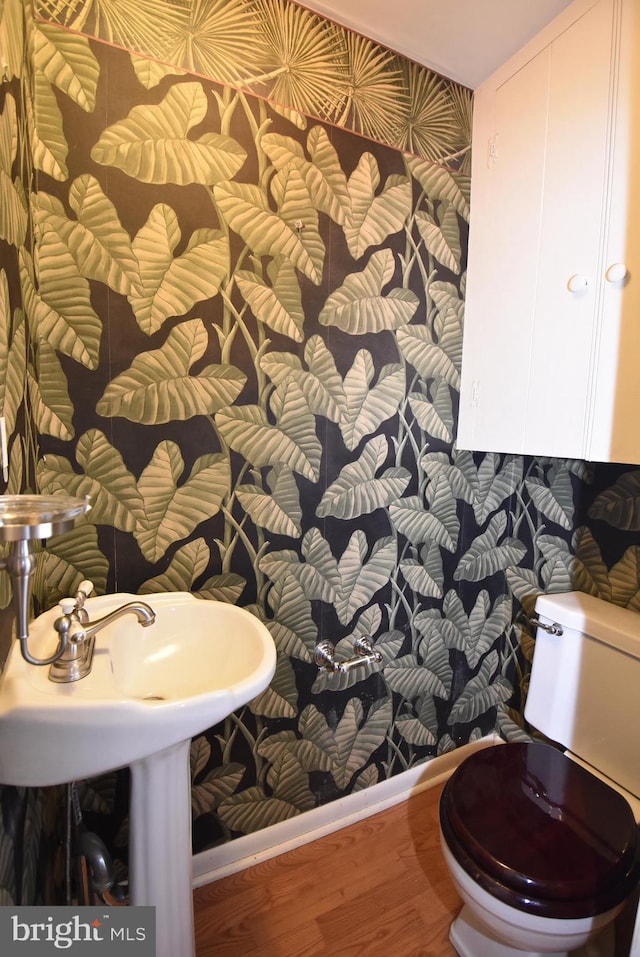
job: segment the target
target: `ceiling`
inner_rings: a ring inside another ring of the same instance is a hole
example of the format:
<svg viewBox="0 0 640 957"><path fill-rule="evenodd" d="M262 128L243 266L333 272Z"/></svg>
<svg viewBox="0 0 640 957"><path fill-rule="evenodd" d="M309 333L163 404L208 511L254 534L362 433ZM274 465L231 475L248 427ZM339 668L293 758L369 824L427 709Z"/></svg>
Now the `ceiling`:
<svg viewBox="0 0 640 957"><path fill-rule="evenodd" d="M302 5L460 83L474 89L511 55L569 4L571 0L449 0L300 0Z"/></svg>

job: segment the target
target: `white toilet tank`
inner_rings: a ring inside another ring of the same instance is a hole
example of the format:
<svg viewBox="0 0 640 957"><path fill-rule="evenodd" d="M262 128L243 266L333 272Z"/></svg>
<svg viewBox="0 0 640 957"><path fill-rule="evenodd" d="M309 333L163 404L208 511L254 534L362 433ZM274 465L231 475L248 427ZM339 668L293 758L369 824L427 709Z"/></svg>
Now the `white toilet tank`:
<svg viewBox="0 0 640 957"><path fill-rule="evenodd" d="M524 715L532 726L623 787L640 799L640 614L580 592L538 596L535 613L543 624L558 624L562 630L562 635L550 634L538 626L529 688Z"/></svg>

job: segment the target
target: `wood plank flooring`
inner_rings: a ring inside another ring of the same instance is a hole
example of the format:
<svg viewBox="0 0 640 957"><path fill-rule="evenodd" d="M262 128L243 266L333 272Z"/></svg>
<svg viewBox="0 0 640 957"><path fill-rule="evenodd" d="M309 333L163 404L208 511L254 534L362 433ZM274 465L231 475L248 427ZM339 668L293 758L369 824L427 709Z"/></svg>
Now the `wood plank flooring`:
<svg viewBox="0 0 640 957"><path fill-rule="evenodd" d="M462 906L444 864L438 840L438 803L442 787L434 787L396 806L283 855L194 891L197 957L361 957L456 957L448 938L449 924Z"/></svg>

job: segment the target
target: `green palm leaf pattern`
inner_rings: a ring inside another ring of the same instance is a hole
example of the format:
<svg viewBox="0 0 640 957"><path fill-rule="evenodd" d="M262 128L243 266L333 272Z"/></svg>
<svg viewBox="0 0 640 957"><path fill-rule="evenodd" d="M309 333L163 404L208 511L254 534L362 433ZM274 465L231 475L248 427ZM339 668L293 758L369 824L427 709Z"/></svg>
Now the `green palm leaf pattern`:
<svg viewBox="0 0 640 957"><path fill-rule="evenodd" d="M20 246L24 241L27 228L27 212L24 191L20 178L14 181L12 170L17 155L18 141L16 102L13 96L6 94L3 111L0 115L0 238L15 246Z"/></svg>
<svg viewBox="0 0 640 957"><path fill-rule="evenodd" d="M543 590L552 593L570 591L574 580L580 572L582 563L572 553L567 542L557 536L545 535L540 535L537 541L540 551L544 559L544 565L541 572Z"/></svg>
<svg viewBox="0 0 640 957"><path fill-rule="evenodd" d="M510 623L512 610L510 597L504 596L499 598L491 608L490 598L487 590L482 590L479 594L469 616L469 635L465 651L468 663L472 668L476 667L482 657L495 643L504 632Z"/></svg>
<svg viewBox="0 0 640 957"><path fill-rule="evenodd" d="M317 600L333 602L341 584L339 568L328 544L318 529L311 529L305 535L302 541L302 554L305 560L301 562L297 553L291 550L271 552L260 561L260 568L275 582L291 578L299 582L306 601Z"/></svg>
<svg viewBox="0 0 640 957"><path fill-rule="evenodd" d="M604 561L599 547L590 530L586 527L582 527L576 530L572 543L576 556L580 560L577 569L578 573L574 579L574 588L611 602L612 590L612 585L607 567Z"/></svg>
<svg viewBox="0 0 640 957"><path fill-rule="evenodd" d="M206 76L225 84L234 84L263 70L266 53L261 35L259 13L254 9L248 9L244 0L193 0L190 4L185 5L184 20L176 20L164 34L162 41L163 59L180 64L190 72Z"/></svg>
<svg viewBox="0 0 640 957"><path fill-rule="evenodd" d="M90 369L96 369L98 362L102 324L91 304L88 282L81 275L73 257L54 229L48 226L42 230L38 250L38 271L39 287L36 292L33 264L26 249L20 249L20 276L25 307L32 337L36 342L44 338L54 348Z"/></svg>
<svg viewBox="0 0 640 957"><path fill-rule="evenodd" d="M436 744L437 740L436 736L432 730L426 727L422 722L415 718L405 717L402 716L397 718L396 725L405 741L416 746L430 746Z"/></svg>
<svg viewBox="0 0 640 957"><path fill-rule="evenodd" d="M584 463L457 451L453 444L460 377L464 310L471 93L285 0L37 0L39 16L61 24L33 26L37 50L31 72L4 84L0 105L0 221L7 254L0 276L0 396L10 430L8 491L89 494L93 509L71 537L41 558L35 598L39 609L96 573L100 590L193 591L199 598L243 605L266 624L278 651L276 674L264 693L197 741L193 750L194 809L205 832L251 831L377 782L500 726L513 734L503 701L525 692L533 646L529 630L511 621L543 591L577 589L640 608L640 550L633 544L635 489ZM334 676L314 666L314 645L327 635L335 644L338 661L352 656L355 638L369 634L383 659L378 667ZM576 501L597 472L593 522L575 532ZM599 510L628 534L611 570ZM7 14L18 0L0 1L0 34L7 35ZM383 144L391 138L422 155L401 155ZM374 146L347 134L349 128L377 140ZM0 574L0 603L10 599ZM92 30L106 43L88 42Z"/></svg>
<svg viewBox="0 0 640 957"><path fill-rule="evenodd" d="M411 393L408 397L411 409L421 428L430 435L443 442L451 442L453 433L454 421L451 393L445 381L436 381L433 389L434 395L432 401L418 393Z"/></svg>
<svg viewBox="0 0 640 957"><path fill-rule="evenodd" d="M207 600L223 601L233 604L238 604L247 584L246 580L234 573L226 573L209 577L196 592L197 596Z"/></svg>
<svg viewBox="0 0 640 957"><path fill-rule="evenodd" d="M402 467L387 468L378 479L375 472L384 464L388 454L388 445L385 436L377 436L366 444L359 459L346 465L341 471L336 481L328 487L316 511L317 516L322 518L330 515L343 519L352 519L384 507L402 496L412 478L410 472Z"/></svg>
<svg viewBox="0 0 640 957"><path fill-rule="evenodd" d="M155 424L177 420L186 420L194 416L212 414L235 400L244 387L247 377L232 365L208 365L196 375L189 375L190 367L205 354L208 344L208 335L200 318L181 323L170 332L165 343L160 349L142 353L135 358L129 370L117 376L110 382L97 406L98 415L123 416L135 422Z"/></svg>
<svg viewBox="0 0 640 957"><path fill-rule="evenodd" d="M30 143L34 168L50 176L55 180L63 182L67 179L69 173L67 164L68 146L64 132L62 115L53 88L43 73L35 70L34 79L34 100L28 92L26 99L27 120L33 132Z"/></svg>
<svg viewBox="0 0 640 957"><path fill-rule="evenodd" d="M263 409L256 406L239 406L223 410L216 415L216 425L225 441L231 448L240 453L255 466L276 466L284 462L294 471L316 482L319 476L321 448L315 432L315 420L309 412L302 393L295 383L290 383L285 391L281 386L272 396L272 406L278 422L277 426L271 425Z"/></svg>
<svg viewBox="0 0 640 957"><path fill-rule="evenodd" d="M204 538L198 538L185 544L175 552L165 572L145 581L139 589L139 594L150 594L171 591L192 591L196 580L205 572L211 556L210 550Z"/></svg>
<svg viewBox="0 0 640 957"><path fill-rule="evenodd" d="M397 148L412 151L428 159L453 163L468 173L471 135L472 93L424 67L404 60L382 46L287 0L170 0L75 0L71 3L38 0L38 15L81 33L87 33L123 48L151 57L147 72L137 63L136 71L146 87L155 86L153 61L174 65L166 68L167 73L186 70L238 88L251 87L271 100L274 110L304 129L304 114L318 117ZM16 43L14 74L18 73L21 45Z"/></svg>
<svg viewBox="0 0 640 957"><path fill-rule="evenodd" d="M38 479L41 490L51 493L63 491L81 498L88 496L91 503L91 511L87 517L94 524L111 524L124 531L132 532L145 516L143 502L134 476L127 468L120 453L99 430L93 429L82 434L76 448L76 460L83 471L80 475L74 471L69 461L62 456L50 455L38 463Z"/></svg>
<svg viewBox="0 0 640 957"><path fill-rule="evenodd" d="M545 484L541 478L535 477L527 480L525 484L534 503L540 512L553 522L568 530L573 526L573 492L569 472L563 464L558 462L558 466L553 468L549 476L551 484Z"/></svg>
<svg viewBox="0 0 640 957"><path fill-rule="evenodd" d="M18 411L24 394L26 363L26 338L24 318L21 310L15 310L12 323L9 289L6 272L0 269L0 412L5 418L7 437L11 437L15 430Z"/></svg>
<svg viewBox="0 0 640 957"><path fill-rule="evenodd" d="M636 611L640 611L640 547L630 547L625 552L622 557L609 572L609 580L611 588L611 600L616 604Z"/></svg>
<svg viewBox="0 0 640 957"><path fill-rule="evenodd" d="M394 54L368 39L350 31L345 34L349 80L346 92L346 100L341 116L336 118L337 125L347 125L355 131L376 140L387 142L393 137L396 113L406 108L407 93L399 61Z"/></svg>
<svg viewBox="0 0 640 957"><path fill-rule="evenodd" d="M158 85L166 76L183 75L185 72L178 67L172 67L144 57L131 53L130 56L131 62L138 80L147 90L152 89Z"/></svg>
<svg viewBox="0 0 640 957"><path fill-rule="evenodd" d="M344 379L344 391L346 399L346 409L339 424L346 447L351 451L355 450L362 438L375 432L380 425L396 413L404 395L405 387L405 374L402 366L391 364L381 369L375 386L371 387L375 372L371 354L366 350L360 350L355 357L351 368Z"/></svg>
<svg viewBox="0 0 640 957"><path fill-rule="evenodd" d="M309 366L309 372L304 370L298 358L292 354L271 352L262 359L260 365L276 386L286 385L288 379L296 382L303 394L309 409L313 414L324 416L337 424L346 413L346 399L343 387L343 382L335 366L335 361L320 338L316 335L306 343L305 358Z"/></svg>
<svg viewBox="0 0 640 957"><path fill-rule="evenodd" d="M409 558L400 562L400 569L405 579L413 591L428 597L443 598L444 573L440 549L436 542L430 542L419 549L419 559Z"/></svg>
<svg viewBox="0 0 640 957"><path fill-rule="evenodd" d="M499 454L489 453L484 458L477 470L477 485L475 492L474 511L479 524L484 523L489 515L497 511L504 501L512 495L522 480L523 470L523 459L519 456L508 457L501 465Z"/></svg>
<svg viewBox="0 0 640 957"><path fill-rule="evenodd" d="M315 125L309 132L307 146L311 159L307 160L299 143L290 137L270 133L264 134L260 144L278 171L292 165L298 172L306 185L310 197L316 209L325 213L338 224L343 225L350 209L350 199L347 182L336 151L323 128Z"/></svg>
<svg viewBox="0 0 640 957"><path fill-rule="evenodd" d="M21 0L4 0L0 13L0 48L3 52L4 62L4 77L8 80L22 76L25 50L24 40L23 7ZM5 886L1 881L0 886Z"/></svg>
<svg viewBox="0 0 640 957"><path fill-rule="evenodd" d="M254 77L251 84L255 86L261 81L269 81L269 95L272 99L302 112L321 117L330 117L340 108L348 81L344 47L341 32L317 15L283 0L255 0L254 7L260 19L260 37L265 49L265 77Z"/></svg>
<svg viewBox="0 0 640 957"><path fill-rule="evenodd" d="M143 555L153 563L163 556L170 545L187 537L202 521L206 521L217 513L229 489L230 479L228 463L224 455L206 454L196 460L188 477L178 486L179 479L183 478L184 462L178 446L174 442L165 441L156 447L152 459L142 472L138 482L138 488L144 504L144 518L139 519L135 534Z"/></svg>
<svg viewBox="0 0 640 957"><path fill-rule="evenodd" d="M473 721L480 715L502 702L506 701L511 697L513 689L508 681L500 676L493 679L498 663L498 652L492 652L483 662L477 675L469 681L464 690L456 700L450 712L449 723Z"/></svg>
<svg viewBox="0 0 640 957"><path fill-rule="evenodd" d="M437 313L433 325L434 333L439 345L451 360L457 370L461 371L464 310L464 302L458 291L452 284L434 280L429 287L429 292L437 308Z"/></svg>
<svg viewBox="0 0 640 957"><path fill-rule="evenodd" d="M267 477L268 489L265 490L256 485L237 485L236 490L237 498L244 510L257 526L278 534L298 538L302 535L301 519L302 515L299 492L295 480L293 471L284 463L270 470Z"/></svg>
<svg viewBox="0 0 640 957"><path fill-rule="evenodd" d="M156 332L168 318L183 315L196 303L211 298L217 294L229 268L229 249L226 237L218 230L198 229L191 236L185 250L180 256L174 257L174 252L181 239L181 233L176 212L169 206L161 203L152 209L146 222L140 229L131 246L139 264L139 286L131 289L128 298L140 327L148 336Z"/></svg>
<svg viewBox="0 0 640 957"><path fill-rule="evenodd" d="M271 286L255 273L244 270L238 270L234 277L240 291L257 319L273 330L299 342L303 341L304 312L302 306L300 287L295 270L287 260L273 260L267 268L268 274L271 281Z"/></svg>
<svg viewBox="0 0 640 957"><path fill-rule="evenodd" d="M418 645L418 653L425 665L432 673L438 677L444 688L444 693L440 697L448 697L451 691L454 673L450 661L448 650L449 646L440 627L442 623L439 613L436 609L428 609L417 614L415 618L415 624L421 636ZM445 612L446 610L446 597L445 599Z"/></svg>
<svg viewBox="0 0 640 957"><path fill-rule="evenodd" d="M425 212L419 210L416 214L416 224L427 249L435 258L441 264L455 274L460 274L460 261L461 253L456 212L449 206L444 215L446 220L440 224Z"/></svg>
<svg viewBox="0 0 640 957"><path fill-rule="evenodd" d="M5 491L6 494L20 494L23 487L24 467L25 458L22 443L16 439L10 446L9 455L9 477ZM8 574L0 577L0 580L3 576L9 590L9 595L13 594Z"/></svg>
<svg viewBox="0 0 640 957"><path fill-rule="evenodd" d="M341 557L338 565L341 578L341 587L335 603L337 615L342 624L348 624L359 610L365 607L378 590L388 584L389 578L397 559L397 549L395 538L379 538L370 551L364 533L358 530L351 537Z"/></svg>
<svg viewBox="0 0 640 957"><path fill-rule="evenodd" d="M74 181L70 189L69 202L77 217L76 221L69 219L60 200L42 191L32 195L32 213L36 228L52 227L67 247L82 275L105 283L115 291L125 295L140 284L139 267L128 235L121 225L115 207L102 191L102 187L93 176L83 175Z"/></svg>
<svg viewBox="0 0 640 957"><path fill-rule="evenodd" d="M420 185L425 194L433 202L437 200L448 202L463 219L468 223L470 210L469 201L469 182L458 174L452 172L442 165L412 156L407 156L405 160L408 170Z"/></svg>
<svg viewBox="0 0 640 957"><path fill-rule="evenodd" d="M309 388L303 388L305 395L310 401L310 407L313 412L327 415L333 421L338 422L341 415L345 414L347 404L343 381L337 368L334 357L321 337L317 335L310 338L305 347L304 357L309 370L309 378L304 382ZM331 411L335 406L337 413L334 417Z"/></svg>
<svg viewBox="0 0 640 957"><path fill-rule="evenodd" d="M234 176L245 162L246 152L235 140L222 134L206 133L194 140L188 138L189 131L205 119L208 108L207 97L200 83L179 83L171 88L159 105L134 107L127 118L105 129L90 153L95 163L118 168L130 176L143 182L161 184L167 183L212 185Z"/></svg>
<svg viewBox="0 0 640 957"><path fill-rule="evenodd" d="M211 746L205 735L200 735L192 740L190 748L190 773L192 785L200 773L204 770L210 759L211 755Z"/></svg>
<svg viewBox="0 0 640 957"><path fill-rule="evenodd" d="M395 263L390 249L374 252L363 270L347 276L343 285L328 297L319 315L319 321L324 325L334 325L350 335L359 335L369 332L377 332L387 329L396 329L407 324L414 315L419 304L417 296L408 289L392 289L383 296L382 290L393 278Z"/></svg>
<svg viewBox="0 0 640 957"><path fill-rule="evenodd" d="M331 555L331 563L325 568L318 568L311 562L300 562L298 554L291 550L277 552L271 552L260 561L260 570L274 582L292 578L299 582L302 592L307 600L317 600L330 602L334 599L337 585L328 578L325 572L332 574L335 561Z"/></svg>
<svg viewBox="0 0 640 957"><path fill-rule="evenodd" d="M445 477L455 497L462 500L468 504L472 504L475 497L475 490L477 486L477 472L470 453L458 453L456 457L461 464L463 455L468 454L472 469L464 470L457 464L453 464L446 452L431 452L426 454L421 458L420 465L429 479L433 480L441 475Z"/></svg>
<svg viewBox="0 0 640 957"><path fill-rule="evenodd" d="M99 74L99 65L90 48L88 38L62 30L41 22L34 31L33 48L33 58L35 67L47 80L51 85L55 86L87 112L92 112L95 107L96 91Z"/></svg>
<svg viewBox="0 0 640 957"><path fill-rule="evenodd" d="M234 794L245 772L245 768L236 762L222 767L214 767L203 780L194 784L191 791L191 807L194 821L201 814L209 813L216 808L225 799Z"/></svg>
<svg viewBox="0 0 640 957"><path fill-rule="evenodd" d="M318 630L311 613L311 603L304 595L299 581L292 576L286 576L277 582L269 593L268 605L274 617L265 622L273 637L279 652L308 661L312 661L314 648L318 640Z"/></svg>
<svg viewBox="0 0 640 957"><path fill-rule="evenodd" d="M259 188L253 185L228 182L214 187L213 193L220 213L231 230L237 233L257 256L281 257L288 260L314 283L319 285L321 276L316 266L294 224L286 221L279 215L268 208L265 196Z"/></svg>
<svg viewBox="0 0 640 957"><path fill-rule="evenodd" d="M384 669L384 676L390 688L410 701L426 696L436 695L442 698L446 698L448 693L446 686L438 675L420 662L415 655L406 655L397 659L390 665Z"/></svg>
<svg viewBox="0 0 640 957"><path fill-rule="evenodd" d="M319 232L319 218L304 179L294 166L288 166L274 174L270 184L271 192L281 218L289 227L294 229L300 238L304 237L304 245L318 277L322 277L326 249Z"/></svg>
<svg viewBox="0 0 640 957"><path fill-rule="evenodd" d="M380 699L371 706L365 719L362 703L359 698L354 697L347 702L340 720L334 730L328 725L324 716L311 705L300 715L300 730L305 740L310 740L322 750L329 760L329 769L339 789L345 789L355 774L362 770L378 747L385 738L392 716L391 702L389 698Z"/></svg>
<svg viewBox="0 0 640 957"><path fill-rule="evenodd" d="M609 488L598 496L589 509L589 516L594 519L602 520L615 527L629 531L640 529L640 474L637 470L624 474Z"/></svg>
<svg viewBox="0 0 640 957"><path fill-rule="evenodd" d="M89 523L77 524L72 531L59 536L53 536L47 540L47 548L38 554L33 580L33 589L45 608L53 607L62 599L76 593L82 579L91 579L97 594L103 594L106 588L108 561L99 548L96 528Z"/></svg>
<svg viewBox="0 0 640 957"><path fill-rule="evenodd" d="M217 811L222 821L231 829L246 834L257 832L263 828L292 818L299 814L300 810L290 803L275 797L268 797L259 786L251 786L230 797L219 805Z"/></svg>
<svg viewBox="0 0 640 957"><path fill-rule="evenodd" d="M39 344L36 363L38 368L27 370L27 380L29 397L34 421L39 432L44 435L51 435L62 440L71 440L75 433L73 425L73 406L70 400L66 380L56 353L44 339Z"/></svg>
<svg viewBox="0 0 640 957"><path fill-rule="evenodd" d="M516 539L508 537L499 541L505 529L507 518L505 513L500 513L492 518L485 532L476 538L471 546L460 561L454 575L455 581L462 580L479 581L487 578L499 571L519 564L526 553L526 547Z"/></svg>
<svg viewBox="0 0 640 957"><path fill-rule="evenodd" d="M378 165L372 154L366 153L360 158L358 165L348 180L351 210L343 227L350 253L355 259L359 259L369 247L379 245L387 238L403 228L410 214L412 194L410 180L403 176L393 175L388 177L381 193L376 195L380 179Z"/></svg>
<svg viewBox="0 0 640 957"><path fill-rule="evenodd" d="M405 150L439 162L453 159L460 148L460 133L458 124L452 119L451 103L449 85L442 77L424 70L414 63L403 59L402 64L409 96L409 105L406 111L398 110L396 116L396 128L394 144L398 149Z"/></svg>
<svg viewBox="0 0 640 957"><path fill-rule="evenodd" d="M412 326L397 330L397 339L398 345L404 357L425 380L442 379L458 391L460 386L460 373L455 361L441 346L433 342L429 330L422 326Z"/></svg>
<svg viewBox="0 0 640 957"><path fill-rule="evenodd" d="M393 526L414 544L429 543L433 542L452 552L455 550L456 544L450 529L451 519L456 515L450 511L450 503L448 499L442 499L446 504L446 510L440 517L436 512L426 509L419 496L409 496L391 504L389 508L389 516Z"/></svg>
<svg viewBox="0 0 640 957"><path fill-rule="evenodd" d="M179 24L185 24L185 5L178 0L169 0L160 4L155 0L85 0L81 2L75 1L71 5L64 3L56 18L72 29L79 31L85 30L124 48L148 52L159 57L165 49L165 36ZM39 5L51 4L52 0L37 0Z"/></svg>
<svg viewBox="0 0 640 957"><path fill-rule="evenodd" d="M281 732L274 735L259 747L259 754L271 763L266 780L275 797L286 802L302 811L312 809L315 805L315 797L310 787L309 772L318 767L324 771L328 770L328 760L313 742L296 739L292 732Z"/></svg>

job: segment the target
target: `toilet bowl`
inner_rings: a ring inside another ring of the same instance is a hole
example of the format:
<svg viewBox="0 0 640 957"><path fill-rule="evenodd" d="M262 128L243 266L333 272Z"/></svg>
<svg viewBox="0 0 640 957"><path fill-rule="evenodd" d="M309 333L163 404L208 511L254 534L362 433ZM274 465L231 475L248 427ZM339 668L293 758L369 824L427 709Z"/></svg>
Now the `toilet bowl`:
<svg viewBox="0 0 640 957"><path fill-rule="evenodd" d="M564 957L596 938L614 920L640 879L640 838L633 812L622 795L551 745L519 742L477 751L460 765L445 786L440 804L441 841L445 860L465 907L451 927L450 938L460 957L505 957L543 954Z"/></svg>
<svg viewBox="0 0 640 957"><path fill-rule="evenodd" d="M612 921L637 888L639 877L640 766L636 736L640 721L640 618L638 613L579 591L537 596L535 610L536 638L524 716L529 724L557 746L539 743L515 742L477 752L460 765L443 790L440 811L442 850L465 906L451 928L450 937L460 957L538 957L542 955L593 957L610 957L602 943L612 932Z"/></svg>

